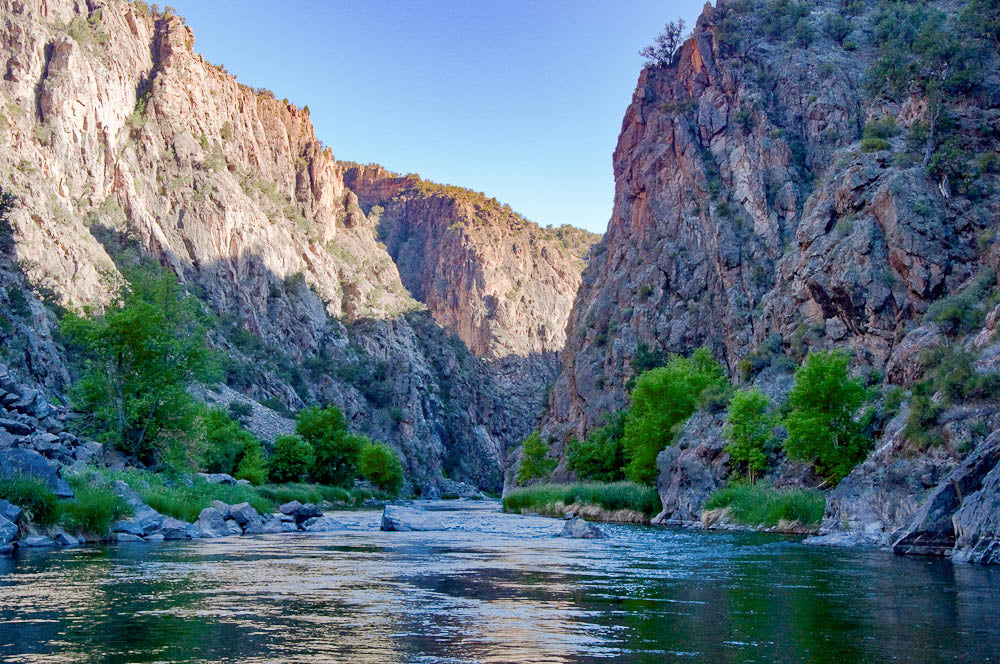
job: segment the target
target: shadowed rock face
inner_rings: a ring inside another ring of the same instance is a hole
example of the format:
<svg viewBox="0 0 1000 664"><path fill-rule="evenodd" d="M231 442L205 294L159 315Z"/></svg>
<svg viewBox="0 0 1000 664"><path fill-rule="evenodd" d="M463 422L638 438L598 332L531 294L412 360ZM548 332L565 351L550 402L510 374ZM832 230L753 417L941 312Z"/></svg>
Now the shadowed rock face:
<svg viewBox="0 0 1000 664"><path fill-rule="evenodd" d="M8 289L26 294L28 310L15 316L3 342L26 350L7 359L23 379L61 392L69 377L62 352L51 340L54 318L27 290L27 284L49 291L66 307L102 303L109 293L107 279L132 250L170 267L222 322L211 338L235 360L229 385L250 400L276 399L292 409L316 402L340 405L355 429L391 443L403 452L409 474L418 485L435 485L444 469L453 478L498 490L506 447L530 432L539 410L542 383L550 379L582 264L576 255L527 222L507 224L507 217L488 216L472 253L451 253L456 244L423 245L428 264L463 260L464 271L432 271L433 287L406 263L406 282L379 236L378 216L367 214L344 180L346 167L316 139L307 111L245 86L192 51L193 35L179 16L151 14L120 0L85 4L68 0L0 0L0 50L7 70L0 84L0 171L19 202L12 214L14 252L0 260L0 304L9 305ZM433 228L446 200L426 190L411 196L405 219L416 228ZM529 299L486 310L487 297L520 283ZM261 435L266 439L288 424L272 421ZM474 283L474 295L428 296L431 292L462 294Z"/></svg>

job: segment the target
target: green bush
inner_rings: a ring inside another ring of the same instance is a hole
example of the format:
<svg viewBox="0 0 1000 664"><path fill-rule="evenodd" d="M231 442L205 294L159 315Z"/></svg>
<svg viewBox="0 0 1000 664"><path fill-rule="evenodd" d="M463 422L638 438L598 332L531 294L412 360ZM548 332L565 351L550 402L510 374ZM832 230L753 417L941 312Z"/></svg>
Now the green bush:
<svg viewBox="0 0 1000 664"><path fill-rule="evenodd" d="M729 453L734 473L746 477L752 485L766 469L769 449L774 439L774 428L778 422L776 416L770 412L770 400L756 388L748 391L742 390L735 393L728 408L724 430L724 436L728 442L724 450Z"/></svg>
<svg viewBox="0 0 1000 664"><path fill-rule="evenodd" d="M821 522L825 508L825 496L822 492L797 489L778 489L760 484L754 485L735 485L718 490L706 501L704 509L709 510L729 508L732 516L737 522L751 526L777 526L780 521L797 522L807 526L817 526Z"/></svg>
<svg viewBox="0 0 1000 664"><path fill-rule="evenodd" d="M231 418L241 423L252 415L253 411L253 407L250 403L234 400L228 404L228 411Z"/></svg>
<svg viewBox="0 0 1000 664"><path fill-rule="evenodd" d="M396 450L383 443L378 442L365 445L361 450L359 467L363 477L381 490L394 495L398 494L403 482L404 476L403 466Z"/></svg>
<svg viewBox="0 0 1000 664"><path fill-rule="evenodd" d="M359 460L362 448L369 442L366 437L349 434L346 429L346 423L340 410L332 406L326 408L314 407L303 409L297 416L296 433L312 447L314 456L311 468L312 479L317 482L331 485L350 486L357 476Z"/></svg>
<svg viewBox="0 0 1000 664"><path fill-rule="evenodd" d="M659 497L655 489L630 482L623 481L609 484L595 483L583 483L559 485L544 485L515 489L507 493L503 499L504 510L508 512L520 512L524 510L546 512L548 507L560 501L564 504L596 505L610 511L626 509L652 516L658 513L661 509Z"/></svg>
<svg viewBox="0 0 1000 664"><path fill-rule="evenodd" d="M533 478L546 477L552 473L558 463L557 459L548 456L549 446L541 437L539 432L535 431L527 437L523 443L523 453L518 472L518 480L521 484Z"/></svg>
<svg viewBox="0 0 1000 664"><path fill-rule="evenodd" d="M628 411L624 410L608 417L605 425L591 430L583 442L571 437L567 442L567 455L568 467L582 479L603 482L616 482L624 479L624 470L625 460L622 440Z"/></svg>
<svg viewBox="0 0 1000 664"><path fill-rule="evenodd" d="M924 316L924 320L937 323L946 334L956 334L972 332L982 326L985 318L983 304L996 289L996 271L991 268L983 268L974 280L967 286L958 292L941 298L932 303Z"/></svg>
<svg viewBox="0 0 1000 664"><path fill-rule="evenodd" d="M0 480L0 498L20 507L24 512L24 517L28 522L41 526L49 525L58 519L58 499L45 483L32 476L14 476Z"/></svg>
<svg viewBox="0 0 1000 664"><path fill-rule="evenodd" d="M837 12L827 12L824 17L823 28L822 32L842 46L845 42L846 38L850 35L854 27L852 21L847 17Z"/></svg>
<svg viewBox="0 0 1000 664"><path fill-rule="evenodd" d="M866 397L865 389L860 380L850 377L847 370L848 358L842 351L810 352L804 363L795 373L795 384L789 395L788 403L790 411L784 421L788 434L784 447L789 457L795 460L814 463L818 473L835 482L843 478L863 459L871 443L864 434L866 424L858 420L858 412Z"/></svg>
<svg viewBox="0 0 1000 664"><path fill-rule="evenodd" d="M260 485L267 481L268 472L267 463L262 446L255 438L253 441L245 446L234 475L237 480L246 480L255 485Z"/></svg>
<svg viewBox="0 0 1000 664"><path fill-rule="evenodd" d="M313 465L314 459L312 446L297 435L282 435L275 438L274 449L267 468L270 481L279 483L290 482L299 482L308 472Z"/></svg>
<svg viewBox="0 0 1000 664"><path fill-rule="evenodd" d="M728 383L723 369L712 357L708 349L702 348L695 351L690 358L674 357L663 367L648 371L639 376L631 396L631 406L625 426L622 442L627 463L624 475L635 483L651 484L656 476L656 455L674 441L677 430L695 410L703 393L709 388L725 387Z"/></svg>
<svg viewBox="0 0 1000 664"><path fill-rule="evenodd" d="M227 412L220 409L206 409L201 418L204 429L204 449L202 455L201 467L205 472L233 474L247 449L261 446L254 436L230 417Z"/></svg>
<svg viewBox="0 0 1000 664"><path fill-rule="evenodd" d="M133 510L108 486L98 486L91 484L84 478L78 476L69 480L75 494L75 498L60 505L60 514L59 523L72 533L84 533L99 536L109 535L113 522L131 515Z"/></svg>

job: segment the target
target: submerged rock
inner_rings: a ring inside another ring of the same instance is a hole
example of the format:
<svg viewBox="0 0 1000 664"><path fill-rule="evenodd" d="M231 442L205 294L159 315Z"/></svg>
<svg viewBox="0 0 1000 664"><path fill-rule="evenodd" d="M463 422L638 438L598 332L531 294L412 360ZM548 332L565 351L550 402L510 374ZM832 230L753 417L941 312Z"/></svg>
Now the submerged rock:
<svg viewBox="0 0 1000 664"><path fill-rule="evenodd" d="M381 523L381 530L402 532L413 531L427 531L444 530L442 522L423 511L403 508L395 505L389 505L384 508Z"/></svg>
<svg viewBox="0 0 1000 664"><path fill-rule="evenodd" d="M342 523L330 517L321 516L309 519L302 524L302 529L308 532L326 532L339 530L343 530L345 527Z"/></svg>
<svg viewBox="0 0 1000 664"><path fill-rule="evenodd" d="M559 537L579 539L589 539L604 538L605 536L602 530L595 525L578 517L574 517L565 521L564 527Z"/></svg>
<svg viewBox="0 0 1000 664"><path fill-rule="evenodd" d="M47 548L56 546L56 542L50 538L45 536L28 536L18 541L16 546L23 548Z"/></svg>

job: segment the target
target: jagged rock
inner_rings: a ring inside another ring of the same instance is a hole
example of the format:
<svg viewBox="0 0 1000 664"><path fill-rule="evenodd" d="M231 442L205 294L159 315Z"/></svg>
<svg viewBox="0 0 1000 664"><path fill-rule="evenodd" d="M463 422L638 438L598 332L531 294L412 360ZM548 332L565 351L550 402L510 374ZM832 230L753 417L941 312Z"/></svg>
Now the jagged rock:
<svg viewBox="0 0 1000 664"><path fill-rule="evenodd" d="M728 456L724 449L726 443L722 436L723 416L699 411L686 422L676 444L667 447L657 457L658 478L657 487L663 510L651 521L656 525L698 522L703 504L709 496L724 483L729 473Z"/></svg>
<svg viewBox="0 0 1000 664"><path fill-rule="evenodd" d="M276 534L289 532L285 524L278 519L272 517L263 521L259 528L259 532L262 534Z"/></svg>
<svg viewBox="0 0 1000 664"><path fill-rule="evenodd" d="M32 433L31 427L21 422L14 420L0 418L0 428L4 429L8 432L16 436L25 436Z"/></svg>
<svg viewBox="0 0 1000 664"><path fill-rule="evenodd" d="M241 535L243 532L241 527L235 521L231 519L227 519L225 522L225 532L228 536L237 535Z"/></svg>
<svg viewBox="0 0 1000 664"><path fill-rule="evenodd" d="M218 511L224 519L231 519L231 507L227 504L221 501L217 500L212 500L211 507Z"/></svg>
<svg viewBox="0 0 1000 664"><path fill-rule="evenodd" d="M144 524L130 520L123 520L121 521L116 521L112 526L112 532L116 534L127 534L140 537L146 534L146 528Z"/></svg>
<svg viewBox="0 0 1000 664"><path fill-rule="evenodd" d="M321 516L309 519L302 523L302 530L309 532L324 532L340 530L344 530L344 525L340 522L330 517Z"/></svg>
<svg viewBox="0 0 1000 664"><path fill-rule="evenodd" d="M154 534L161 534L165 540L177 540L192 539L192 534L190 528L190 524L171 517L165 517L160 523Z"/></svg>
<svg viewBox="0 0 1000 664"><path fill-rule="evenodd" d="M311 503L303 505L295 501L290 502L279 507L279 511L283 514L293 517L295 522L300 525L308 520L322 516L322 512L319 507Z"/></svg>
<svg viewBox="0 0 1000 664"><path fill-rule="evenodd" d="M287 503L283 504L279 506L279 513L289 516L293 516L302 506L301 502L294 500Z"/></svg>
<svg viewBox="0 0 1000 664"><path fill-rule="evenodd" d="M579 517L575 517L565 521L565 525L558 537L578 539L588 539L603 538L606 536L601 529L595 525L586 521Z"/></svg>
<svg viewBox="0 0 1000 664"><path fill-rule="evenodd" d="M402 532L415 531L435 531L444 529L443 523L438 519L424 511L403 508L393 505L388 505L384 508L381 523L381 530Z"/></svg>
<svg viewBox="0 0 1000 664"><path fill-rule="evenodd" d="M80 543L78 539L64 532L60 531L53 536L53 539L57 545L66 547L71 546L78 546Z"/></svg>
<svg viewBox="0 0 1000 664"><path fill-rule="evenodd" d="M23 512L21 508L5 500L0 499L0 518L3 518L15 524L19 522Z"/></svg>
<svg viewBox="0 0 1000 664"><path fill-rule="evenodd" d="M196 525L202 533L202 537L211 538L225 537L229 534L224 513L213 507L203 509L200 513Z"/></svg>
<svg viewBox="0 0 1000 664"><path fill-rule="evenodd" d="M257 511L247 502L243 502L230 507L231 518L241 526L245 527L249 524L256 524L260 522L261 518Z"/></svg>
<svg viewBox="0 0 1000 664"><path fill-rule="evenodd" d="M908 333L894 350L886 366L886 378L890 383L907 387L911 386L920 379L925 369L919 361L919 357L922 352L939 346L943 339L940 329L936 324L931 323L919 327Z"/></svg>
<svg viewBox="0 0 1000 664"><path fill-rule="evenodd" d="M28 475L36 477L47 485L58 497L71 498L74 494L67 482L61 477L56 469L41 455L31 450L23 449L2 449L0 453L0 477L9 477L15 475Z"/></svg>
<svg viewBox="0 0 1000 664"><path fill-rule="evenodd" d="M56 542L52 539L46 536L29 536L17 541L17 546L21 548L47 548L56 546Z"/></svg>
<svg viewBox="0 0 1000 664"><path fill-rule="evenodd" d="M1000 465L996 465L986 476L979 491L967 497L953 516L953 524L956 540L952 556L952 561L985 564L1000 564Z"/></svg>
<svg viewBox="0 0 1000 664"><path fill-rule="evenodd" d="M19 532L18 526L13 522L4 517L0 516L0 545L6 545L16 540Z"/></svg>

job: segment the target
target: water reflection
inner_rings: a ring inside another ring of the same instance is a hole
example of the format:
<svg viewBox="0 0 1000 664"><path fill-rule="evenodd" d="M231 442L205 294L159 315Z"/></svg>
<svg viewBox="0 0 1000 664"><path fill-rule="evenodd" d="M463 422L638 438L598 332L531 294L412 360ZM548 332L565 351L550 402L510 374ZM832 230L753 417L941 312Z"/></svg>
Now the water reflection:
<svg viewBox="0 0 1000 664"><path fill-rule="evenodd" d="M884 553L814 549L777 536L669 531L632 526L608 527L609 539L601 541L569 541L550 537L560 526L552 520L498 514L494 504L445 503L450 531L426 533L380 533L377 511L337 514L352 529L346 532L23 553L17 559L0 559L0 660L13 662L160 661L293 662L580 662L584 661L839 662L851 661L962 662L1000 661L1000 612L995 611L1000 572L934 560L900 559Z"/></svg>

